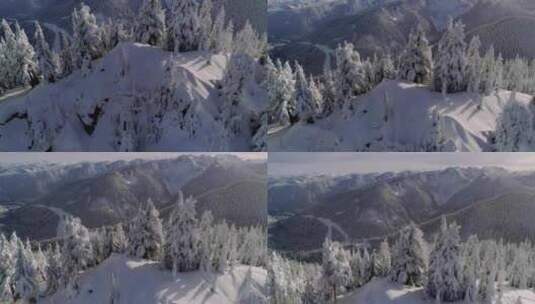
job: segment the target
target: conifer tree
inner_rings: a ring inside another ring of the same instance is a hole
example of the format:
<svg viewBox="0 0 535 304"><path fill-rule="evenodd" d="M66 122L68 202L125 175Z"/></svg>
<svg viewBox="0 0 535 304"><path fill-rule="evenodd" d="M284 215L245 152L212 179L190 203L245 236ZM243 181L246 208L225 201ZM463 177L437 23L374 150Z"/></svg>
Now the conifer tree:
<svg viewBox="0 0 535 304"><path fill-rule="evenodd" d="M467 87L466 74L467 62L464 26L461 22L454 22L450 19L445 33L439 42L438 51L434 75L434 87L437 92L448 93L453 93L465 91Z"/></svg>
<svg viewBox="0 0 535 304"><path fill-rule="evenodd" d="M164 244L164 239L162 223L158 211L155 207L151 199L149 199L145 207L138 210L138 213L131 224L129 231L129 251L131 255L140 258L158 261L161 258Z"/></svg>
<svg viewBox="0 0 535 304"><path fill-rule="evenodd" d="M170 34L169 34L172 46L172 50L176 52L181 52L194 51L199 49L201 41L201 27L202 29L201 20L199 15L200 5L198 0L173 0L171 7L173 18L170 25Z"/></svg>
<svg viewBox="0 0 535 304"><path fill-rule="evenodd" d="M54 83L57 79L59 69L58 56L52 52L47 41L44 36L43 30L37 21L34 26L36 27L34 40L36 45L35 46L37 61L39 65L40 72L42 73L45 82Z"/></svg>
<svg viewBox="0 0 535 304"><path fill-rule="evenodd" d="M433 66L432 51L422 26L418 26L409 36L409 41L403 54L401 60L400 75L402 79L416 83L426 83L432 80Z"/></svg>
<svg viewBox="0 0 535 304"><path fill-rule="evenodd" d="M135 29L136 41L154 46L162 47L165 46L166 40L166 35L167 31L166 26L165 12L162 7L160 0L145 0L141 6L137 20Z"/></svg>
<svg viewBox="0 0 535 304"><path fill-rule="evenodd" d="M426 280L427 266L427 248L421 231L415 224L411 224L409 227L404 229L396 243L393 251L392 260L392 266L391 279L395 282L406 285L415 286L422 286Z"/></svg>

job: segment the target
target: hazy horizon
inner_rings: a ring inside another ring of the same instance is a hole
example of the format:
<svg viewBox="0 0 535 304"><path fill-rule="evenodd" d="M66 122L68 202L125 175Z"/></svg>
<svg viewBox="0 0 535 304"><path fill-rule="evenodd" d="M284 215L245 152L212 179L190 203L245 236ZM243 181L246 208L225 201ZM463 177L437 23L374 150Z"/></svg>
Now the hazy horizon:
<svg viewBox="0 0 535 304"><path fill-rule="evenodd" d="M0 154L0 165L13 164L51 163L60 164L72 164L86 162L101 162L127 160L127 161L139 159L168 159L177 157L181 155L209 155L213 156L222 155L233 155L245 159L267 160L267 153L256 153L250 152L236 153L194 152L190 153L170 152L125 153L117 152L65 152L43 153L34 152L18 153L5 152Z"/></svg>
<svg viewBox="0 0 535 304"><path fill-rule="evenodd" d="M341 175L355 173L375 173L409 171L423 171L438 170L453 167L499 167L514 171L524 171L535 170L535 153L354 153L350 152L330 153L276 153L269 153L268 166L268 175L273 176L325 175Z"/></svg>

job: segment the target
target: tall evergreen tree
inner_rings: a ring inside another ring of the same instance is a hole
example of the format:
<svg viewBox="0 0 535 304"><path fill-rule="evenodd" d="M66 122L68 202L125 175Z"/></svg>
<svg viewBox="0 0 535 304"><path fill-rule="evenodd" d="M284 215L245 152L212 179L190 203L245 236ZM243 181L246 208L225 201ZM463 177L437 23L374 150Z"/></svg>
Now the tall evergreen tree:
<svg viewBox="0 0 535 304"><path fill-rule="evenodd" d="M467 62L464 26L461 22L454 22L450 19L445 33L439 42L438 51L434 75L434 86L436 91L446 93L453 93L465 91L467 87L466 74Z"/></svg>
<svg viewBox="0 0 535 304"><path fill-rule="evenodd" d="M427 247L420 229L414 224L411 225L403 230L395 245L392 257L393 266L392 264L391 280L405 285L416 286L422 286L426 280L427 266Z"/></svg>
<svg viewBox="0 0 535 304"><path fill-rule="evenodd" d="M426 287L426 292L431 298L438 299L442 301L451 302L458 301L464 299L462 259L460 243L459 228L455 223L448 225L445 217L442 217L441 229L436 239L435 244L430 256L429 270L427 276L428 279Z"/></svg>
<svg viewBox="0 0 535 304"><path fill-rule="evenodd" d="M198 229L198 224L195 207L197 201L192 198L184 199L181 193L176 205L170 216L168 224L168 232L166 240L166 247L165 259L166 267L173 270L173 273L193 271L199 269L200 264L199 251L200 233Z"/></svg>
<svg viewBox="0 0 535 304"><path fill-rule="evenodd" d="M154 46L163 47L166 42L166 35L167 31L166 26L165 12L161 4L160 0L145 0L140 9L135 29L136 41Z"/></svg>
<svg viewBox="0 0 535 304"><path fill-rule="evenodd" d="M170 27L170 39L172 46L170 45L175 52L181 52L194 51L199 49L201 41L200 42L201 34L201 20L199 15L200 7L199 1L195 0L173 0L171 7L173 18Z"/></svg>
<svg viewBox="0 0 535 304"><path fill-rule="evenodd" d="M58 59L57 55L53 53L49 46L49 45L44 36L43 30L37 21L34 26L36 27L34 41L35 39L35 47L37 59L39 66L40 71L42 74L45 81L52 83L56 81L59 70L59 66Z"/></svg>
<svg viewBox="0 0 535 304"><path fill-rule="evenodd" d="M146 259L159 261L161 257L164 243L164 239L162 223L158 211L150 198L145 207L139 209L137 216L134 219L129 230L129 240L130 238L129 250L130 254L136 257Z"/></svg>
<svg viewBox="0 0 535 304"><path fill-rule="evenodd" d="M402 79L416 83L426 83L432 80L433 70L433 65L432 50L426 37L425 32L421 26L419 26L409 35L409 41L403 54L401 60L400 75Z"/></svg>

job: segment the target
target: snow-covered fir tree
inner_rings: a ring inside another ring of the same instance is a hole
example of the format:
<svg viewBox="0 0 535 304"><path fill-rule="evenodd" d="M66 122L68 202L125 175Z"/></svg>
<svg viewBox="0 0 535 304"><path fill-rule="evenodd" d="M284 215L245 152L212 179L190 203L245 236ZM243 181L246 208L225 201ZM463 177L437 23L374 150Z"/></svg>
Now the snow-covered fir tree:
<svg viewBox="0 0 535 304"><path fill-rule="evenodd" d="M212 0L203 0L201 4L199 12L200 34L200 40L199 44L201 50L205 50L205 51L213 49L213 36L212 38L213 30L212 32L214 22L213 13L214 6Z"/></svg>
<svg viewBox="0 0 535 304"><path fill-rule="evenodd" d="M167 33L165 12L161 4L160 0L144 0L144 1L140 9L135 29L135 35L136 41L154 46L163 47L165 46Z"/></svg>
<svg viewBox="0 0 535 304"><path fill-rule="evenodd" d="M36 56L40 71L46 83L47 82L54 83L57 79L59 71L59 67L58 58L56 54L51 50L48 43L45 38L43 31L39 23L37 21L35 24L36 29L34 38L35 42L35 46Z"/></svg>
<svg viewBox="0 0 535 304"><path fill-rule="evenodd" d="M467 74L466 79L468 87L467 88L468 92L476 93L480 93L481 83L483 78L482 71L483 71L482 66L483 62L480 54L481 42L478 36L473 36L471 40L468 47L467 54L467 68L466 72Z"/></svg>
<svg viewBox="0 0 535 304"><path fill-rule="evenodd" d="M345 42L344 45L340 45L336 50L336 72L334 77L337 90L337 102L340 109L344 109L350 114L354 109L353 98L368 91L370 85L366 76L365 70L361 60L360 54L356 51L353 44Z"/></svg>
<svg viewBox="0 0 535 304"><path fill-rule="evenodd" d="M226 71L222 81L224 101L223 107L221 111L225 127L235 134L239 134L242 128L243 120L240 114L240 106L243 102L245 90L246 88L254 78L255 66L255 60L250 56L241 52L237 52L232 54L227 65Z"/></svg>
<svg viewBox="0 0 535 304"><path fill-rule="evenodd" d="M424 29L419 25L414 31L410 33L409 41L402 55L400 69L399 71L401 79L420 84L430 82L433 78L433 65L432 50L426 37Z"/></svg>
<svg viewBox="0 0 535 304"><path fill-rule="evenodd" d="M169 218L166 240L165 253L165 264L166 268L171 269L174 273L192 271L199 269L200 262L199 255L200 232L198 228L198 223L195 210L196 200L191 198L184 199L182 193L180 193L177 203Z"/></svg>
<svg viewBox="0 0 535 304"><path fill-rule="evenodd" d="M111 248L111 252L118 253L124 253L127 249L129 244L128 243L128 239L126 236L122 223L118 223L120 224L115 225L111 231L110 234L109 239Z"/></svg>
<svg viewBox="0 0 535 304"><path fill-rule="evenodd" d="M313 80L309 81L305 75L303 68L300 64L296 62L296 86L295 93L297 112L297 119L306 122L313 123L315 117L319 114L320 110L320 93L315 84Z"/></svg>
<svg viewBox="0 0 535 304"><path fill-rule="evenodd" d="M34 256L30 248L19 241L16 249L15 250L15 260L14 271L11 278L13 289L13 296L15 301L30 302L35 302L39 294L39 281L35 257Z"/></svg>
<svg viewBox="0 0 535 304"><path fill-rule="evenodd" d="M56 242L47 252L47 260L48 264L46 269L47 277L47 288L44 295L50 295L58 291L60 287L65 285L63 274L63 258L62 254L60 250L60 246Z"/></svg>
<svg viewBox="0 0 535 304"><path fill-rule="evenodd" d="M379 251L374 255L373 262L373 271L374 275L383 277L388 275L390 273L391 265L391 256L390 247L388 242L385 238L381 243L379 247Z"/></svg>
<svg viewBox="0 0 535 304"><path fill-rule="evenodd" d="M342 287L344 287L350 283L352 277L352 273L349 261L347 255L338 242L333 242L328 236L323 243L322 256L322 274L326 284L326 294L329 294L329 298L335 300L337 297L337 290Z"/></svg>
<svg viewBox="0 0 535 304"><path fill-rule="evenodd" d="M71 42L65 33L60 33L61 45L62 48L59 55L59 60L61 72L61 78L65 77L71 74L75 69L75 64L73 54L73 47L71 46Z"/></svg>
<svg viewBox="0 0 535 304"><path fill-rule="evenodd" d="M78 289L78 276L79 272L88 268L95 264L95 259L94 252L88 229L84 226L82 224L80 219L70 216L63 216L60 222L58 230L58 235L63 241L63 276L70 279L66 280L65 282L68 288L75 291Z"/></svg>
<svg viewBox="0 0 535 304"><path fill-rule="evenodd" d="M38 75L38 66L35 55L35 51L32 45L31 45L25 32L20 26L17 21L15 24L15 28L16 50L14 55L16 64L15 69L16 76L15 81L16 85L20 85L27 86L29 85L34 86L39 82Z"/></svg>
<svg viewBox="0 0 535 304"><path fill-rule="evenodd" d="M198 50L201 42L201 19L199 14L200 8L200 1L194 0L173 0L170 6L173 18L170 23L169 28L169 32L170 50L177 52L184 52Z"/></svg>
<svg viewBox="0 0 535 304"><path fill-rule="evenodd" d="M445 217L442 217L441 228L438 234L432 251L430 255L429 267L427 277L426 293L432 298L447 302L454 302L464 299L462 258L459 231L459 227L454 223L448 225Z"/></svg>
<svg viewBox="0 0 535 304"><path fill-rule="evenodd" d="M511 99L497 119L495 140L496 144L496 148L500 151L505 151L516 152L525 150L529 150L533 140L533 114L530 108L514 100L514 94L511 94Z"/></svg>
<svg viewBox="0 0 535 304"><path fill-rule="evenodd" d="M149 199L145 207L139 209L137 214L131 223L129 231L129 253L135 257L158 261L161 258L164 244L164 238L162 222L159 216L159 213L152 201Z"/></svg>
<svg viewBox="0 0 535 304"><path fill-rule="evenodd" d="M427 266L427 246L423 238L422 231L414 224L412 224L403 230L394 247L392 255L392 264L391 279L395 282L406 285L415 286L423 286L426 280Z"/></svg>
<svg viewBox="0 0 535 304"><path fill-rule="evenodd" d="M72 51L73 49L73 62L75 67L78 68L91 69L91 61L99 58L103 55L104 49L103 44L102 33L97 23L96 18L89 7L89 6L82 4L79 10L75 10L71 16L73 32Z"/></svg>
<svg viewBox="0 0 535 304"><path fill-rule="evenodd" d="M447 29L443 36L439 42L437 57L435 61L434 80L434 87L436 91L444 93L453 93L465 91L467 87L466 72L468 61L467 62L465 35L464 30L464 25L460 22L454 22L450 18Z"/></svg>
<svg viewBox="0 0 535 304"><path fill-rule="evenodd" d="M276 73L274 73L274 77L270 81L268 92L268 97L270 108L270 113L269 122L276 122L282 125L288 125L297 122L295 118L297 113L295 97L295 86L296 80L292 69L289 63L287 61L283 66L279 59L276 63Z"/></svg>

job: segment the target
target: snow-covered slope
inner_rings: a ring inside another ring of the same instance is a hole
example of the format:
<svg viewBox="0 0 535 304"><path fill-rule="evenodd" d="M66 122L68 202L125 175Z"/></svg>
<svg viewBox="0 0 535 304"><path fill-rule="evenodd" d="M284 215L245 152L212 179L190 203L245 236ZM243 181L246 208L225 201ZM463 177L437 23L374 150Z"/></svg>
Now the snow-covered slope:
<svg viewBox="0 0 535 304"><path fill-rule="evenodd" d="M350 294L343 296L339 299L339 304L353 304L357 303L376 304L430 304L437 302L432 299L426 298L423 288L412 288L393 283L385 279L374 279L363 287ZM520 296L520 303L533 303L535 300L535 293L531 290L523 290L506 288L502 301L503 304L516 304Z"/></svg>
<svg viewBox="0 0 535 304"><path fill-rule="evenodd" d="M87 73L77 71L56 84L42 85L24 95L3 100L0 104L0 151L119 151L250 151L252 133L248 125L242 128L242 134L236 135L226 130L219 119L220 108L223 101L217 86L223 75L227 60L224 55L213 55L203 52L194 52L175 55L150 46L123 42L103 58L93 63L93 69ZM245 125L265 106L266 93L257 86L252 84L247 89L248 100L242 104L240 111Z"/></svg>
<svg viewBox="0 0 535 304"><path fill-rule="evenodd" d="M250 301L254 295L264 296L267 272L261 268L245 266L238 266L233 270L224 274L216 274L201 272L180 273L175 277L168 271L161 269L158 263L144 260L133 259L120 255L113 255L100 265L82 274L79 294L69 297L69 293L63 290L39 302L45 304L83 304L110 303L110 296L112 292L112 275L114 273L120 304L154 304L158 303L175 304L197 304L254 303Z"/></svg>
<svg viewBox="0 0 535 304"><path fill-rule="evenodd" d="M449 151L493 151L492 134L496 127L496 120L505 107L513 98L520 103L527 104L533 96L517 93L515 98L512 92L502 90L497 94L481 98L477 94L464 93L444 95L431 91L425 86L396 81L386 80L369 93L359 97L354 103L358 104L355 115L347 118L341 113L336 113L313 124L300 123L292 127L272 132L268 139L269 151L429 151L429 146L433 146L435 134L439 128L444 139L442 150ZM438 126L434 125L437 112L441 118ZM386 114L388 121L384 123Z"/></svg>

